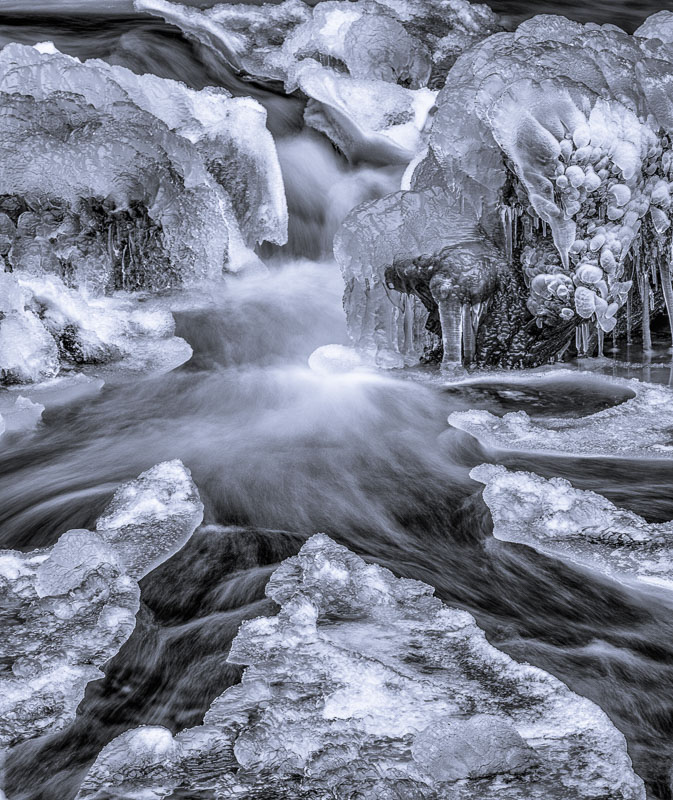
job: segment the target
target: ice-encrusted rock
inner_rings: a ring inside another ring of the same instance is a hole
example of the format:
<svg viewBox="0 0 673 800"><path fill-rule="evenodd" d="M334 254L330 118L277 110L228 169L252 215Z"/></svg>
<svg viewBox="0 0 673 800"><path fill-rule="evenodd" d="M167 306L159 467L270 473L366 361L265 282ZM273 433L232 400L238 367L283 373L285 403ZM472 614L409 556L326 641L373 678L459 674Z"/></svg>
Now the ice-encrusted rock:
<svg viewBox="0 0 673 800"><path fill-rule="evenodd" d="M429 117L437 94L426 88L412 90L378 80L353 78L314 62L302 62L295 72L296 82L309 99L303 118L309 126L323 133L352 161L364 161L407 164L425 145L429 131Z"/></svg>
<svg viewBox="0 0 673 800"><path fill-rule="evenodd" d="M0 322L0 385L36 382L66 371L85 366L113 364L120 370L142 371L171 368L187 360L193 351L184 340L174 336L175 326L172 314L161 300L146 299L141 304L127 294L92 296L68 287L57 274L39 275L18 271L13 273L0 272L0 291L4 292Z"/></svg>
<svg viewBox="0 0 673 800"><path fill-rule="evenodd" d="M359 206L350 213L335 238L334 252L343 274L346 286L344 298L349 334L358 347L381 366L399 366L412 364L431 351L443 337L446 361L461 361L462 351L473 350L483 308L494 292L498 274L504 274L502 257L473 220L452 209L445 191L436 187L419 192L401 191Z"/></svg>
<svg viewBox="0 0 673 800"><path fill-rule="evenodd" d="M454 412L447 418L451 425L470 434L489 447L507 451L546 452L566 453L578 456L642 457L668 459L673 458L673 441L670 436L673 425L673 393L670 388L633 379L608 378L611 384L633 392L635 397L613 407L580 418L548 417L541 421L532 420L525 411L510 412L499 418L485 409ZM557 377L577 375L568 370L557 370L552 373ZM528 379L524 376L515 380L524 383Z"/></svg>
<svg viewBox="0 0 673 800"><path fill-rule="evenodd" d="M577 351L602 350L603 337L619 324L624 327L642 323L644 346L650 347L649 318L653 308L667 308L673 330L673 290L671 286L671 186L673 182L673 92L670 78L673 50L667 40L667 11L630 36L614 26L582 25L558 16L541 15L522 23L514 33L496 33L463 52L454 64L439 95L425 158L414 160L404 186L419 191L441 185L453 199L446 205L478 223L489 238L498 243L526 289L527 310L518 323L523 330L533 318L539 329L550 328L555 331L539 349L538 365L569 346L575 328ZM495 335L481 342L482 363L512 366L506 351L495 347ZM427 255L434 256L429 241Z"/></svg>
<svg viewBox="0 0 673 800"><path fill-rule="evenodd" d="M251 77L288 81L288 88L293 90L291 71L301 60L314 59L328 66L332 65L356 78L365 77L378 78L412 88L433 84L439 88L448 68L459 54L474 42L500 29L497 17L486 5L471 4L465 0L360 0L354 2L331 0L315 4L313 8L298 0L252 6L243 4L222 4L201 10L166 0L135 0L136 11L157 15L181 28L185 34L224 60L227 65Z"/></svg>
<svg viewBox="0 0 673 800"><path fill-rule="evenodd" d="M643 783L633 772L623 737L595 704L572 693L564 684L535 667L518 663L491 646L468 613L443 606L425 583L395 578L389 571L367 563L320 533L308 540L298 555L285 561L270 578L266 593L280 605L279 615L245 622L234 641L229 660L248 665L240 685L232 687L213 702L201 725L173 735L164 728L146 726L124 733L104 748L81 785L78 799L167 796L182 789L214 791L217 796L271 796L281 798L459 798L476 800L598 798L645 798Z"/></svg>
<svg viewBox="0 0 673 800"><path fill-rule="evenodd" d="M309 99L305 117L306 123L327 135L351 160L407 163L421 150L427 138L426 122L436 94L427 87L439 88L449 66L461 51L498 28L496 16L484 6L473 6L463 0L423 0L417 3L329 0L310 8L297 0L254 7L243 5L221 5L202 11L164 0L136 0L136 10L155 14L180 27L183 32L229 66L257 78L281 80L287 92L302 91Z"/></svg>
<svg viewBox="0 0 673 800"><path fill-rule="evenodd" d="M179 461L161 463L119 488L98 522L96 531L70 530L63 534L53 546L26 553L9 550L0 551L0 614L6 635L0 638L0 659L4 665L0 677L0 751L29 738L59 730L73 720L87 683L102 678L101 666L114 655L133 632L140 593L137 581L157 564L165 560L186 542L202 519L203 507L189 472Z"/></svg>
<svg viewBox="0 0 673 800"><path fill-rule="evenodd" d="M469 476L485 485L483 496L493 518L493 535L500 540L527 544L542 552L585 566L622 581L637 580L673 589L673 523L650 524L633 512L619 508L599 494L575 489L569 481L559 478L548 480L528 472L510 471L501 466L484 464L472 469Z"/></svg>
<svg viewBox="0 0 673 800"><path fill-rule="evenodd" d="M0 145L4 166L0 176L0 208L4 222L2 233L10 238L7 257L13 268L59 273L74 285L95 289L162 288L220 274L224 268L235 269L253 258L246 245L267 239L281 244L286 239L287 213L280 169L263 108L250 98L233 98L224 90L208 88L197 93L179 82L138 74L96 59L85 62L50 49L9 44L0 53L0 87L7 112L0 121Z"/></svg>

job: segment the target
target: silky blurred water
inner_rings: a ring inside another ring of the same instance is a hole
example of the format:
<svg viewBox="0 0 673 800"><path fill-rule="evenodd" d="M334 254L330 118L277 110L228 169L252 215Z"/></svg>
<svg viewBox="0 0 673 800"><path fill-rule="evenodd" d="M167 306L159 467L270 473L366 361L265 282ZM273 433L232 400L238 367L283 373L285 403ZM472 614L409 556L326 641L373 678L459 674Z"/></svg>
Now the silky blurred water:
<svg viewBox="0 0 673 800"><path fill-rule="evenodd" d="M49 544L68 528L91 526L118 484L160 461L180 457L192 471L206 508L206 520L183 551L142 580L142 605L135 634L106 668L106 679L90 685L76 722L61 733L24 743L7 758L7 792L9 800L69 800L99 749L119 732L141 723L163 724L175 730L199 723L213 698L241 677L239 669L225 662L228 647L242 619L274 611L263 590L274 565L297 551L306 537L319 530L398 574L430 582L444 601L471 611L494 644L557 675L576 691L598 702L625 734L636 769L646 780L651 797L670 798L669 773L673 759L673 619L670 599L623 586L492 537L490 515L468 473L472 466L498 457L469 436L447 427L447 416L454 410L477 407L501 413L522 408L535 417L584 415L626 400L629 395L600 379L600 373L627 375L671 383L671 356L663 333L646 359L636 345L588 365L597 375L551 385L533 377L528 385L500 383L460 389L389 373L317 374L307 367L308 355L321 344L346 342L340 272L328 258L331 235L350 205L387 193L400 177L394 170L364 166L352 171L321 138L301 131L301 101L280 97L267 87L246 84L204 62L177 30L156 21L129 17L120 3L69 3L73 17L26 18L24 5L0 0L0 31L0 42L53 40L59 48L84 58L94 56L184 81L197 88L212 82L256 97L267 106L286 181L291 218L289 247L268 249L270 272L230 280L226 288L186 300L176 315L178 331L195 350L191 361L170 374L108 383L98 394L48 412L37 431L4 437L0 461L0 547L28 549ZM547 476L562 476L656 522L673 518L673 462L521 455L500 462ZM497 8L519 16L536 11L552 11L634 26L648 12L644 4L499 4ZM31 10L53 11L66 5L32 3ZM92 8L119 16L86 16Z"/></svg>

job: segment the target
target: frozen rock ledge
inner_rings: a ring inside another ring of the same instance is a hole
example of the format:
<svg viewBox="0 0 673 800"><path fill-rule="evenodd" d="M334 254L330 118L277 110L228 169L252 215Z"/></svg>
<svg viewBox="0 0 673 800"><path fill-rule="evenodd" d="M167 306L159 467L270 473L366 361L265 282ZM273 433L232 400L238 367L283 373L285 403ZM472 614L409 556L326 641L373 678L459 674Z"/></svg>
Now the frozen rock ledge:
<svg viewBox="0 0 673 800"><path fill-rule="evenodd" d="M182 547L202 520L203 506L189 472L180 461L164 462L141 474L137 479L122 485L97 523L96 531L71 530L63 534L53 546L26 553L9 550L0 551L0 604L3 626L9 634L0 638L0 751L29 738L63 729L73 719L88 682L102 678L101 666L116 653L134 630L140 592L137 580Z"/></svg>
<svg viewBox="0 0 673 800"><path fill-rule="evenodd" d="M495 539L526 544L539 551L585 567L622 582L640 581L673 590L673 522L651 524L633 512L619 508L597 493L575 489L567 480L560 478L546 479L529 472L510 471L499 465L483 464L472 469L470 477L484 484L484 499L492 513Z"/></svg>
<svg viewBox="0 0 673 800"><path fill-rule="evenodd" d="M439 798L494 800L645 799L643 783L633 772L623 737L595 704L572 693L562 682L534 667L516 662L490 645L469 614L443 605L426 584L396 577L379 566L371 565L320 533L308 540L298 555L285 561L271 577L266 593L281 606L277 617L261 617L242 624L228 660L248 666L240 685L228 689L212 704L201 725L173 735L166 728L146 726L124 733L104 748L83 782L77 800L178 796L181 789L208 790L218 797L349 798L376 800Z"/></svg>

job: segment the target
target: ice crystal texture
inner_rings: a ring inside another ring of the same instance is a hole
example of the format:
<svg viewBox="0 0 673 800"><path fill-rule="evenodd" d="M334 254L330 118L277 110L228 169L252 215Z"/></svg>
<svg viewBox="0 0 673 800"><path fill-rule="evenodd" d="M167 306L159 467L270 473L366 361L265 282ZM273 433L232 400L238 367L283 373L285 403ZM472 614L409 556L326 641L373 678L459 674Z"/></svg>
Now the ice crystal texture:
<svg viewBox="0 0 673 800"><path fill-rule="evenodd" d="M101 666L115 654L132 633L139 604L139 579L179 549L202 521L203 507L189 472L178 460L159 464L119 488L96 525L96 530L69 530L53 546L26 553L9 550L0 551L0 601L3 623L9 634L0 641L0 655L4 668L0 676L0 748L11 746L31 737L60 730L72 720L87 683L102 677Z"/></svg>
<svg viewBox="0 0 673 800"><path fill-rule="evenodd" d="M387 570L368 563L323 535L316 535L278 568L269 581L266 593L281 607L278 616L244 622L231 648L230 661L248 665L240 685L231 688L214 701L202 724L174 735L162 727L141 727L123 734L104 748L81 785L79 800L98 798L160 797L189 788L214 790L218 796L402 798L548 798L645 798L642 781L633 773L623 737L595 704L574 694L561 682L535 667L517 663L491 646L468 613L446 607L432 596L433 588L416 581L396 578Z"/></svg>

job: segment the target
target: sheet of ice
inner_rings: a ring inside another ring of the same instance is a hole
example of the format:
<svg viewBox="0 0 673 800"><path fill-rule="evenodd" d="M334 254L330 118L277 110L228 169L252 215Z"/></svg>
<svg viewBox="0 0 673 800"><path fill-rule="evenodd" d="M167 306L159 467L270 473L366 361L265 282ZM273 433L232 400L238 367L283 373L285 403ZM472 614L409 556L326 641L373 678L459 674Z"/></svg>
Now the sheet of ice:
<svg viewBox="0 0 673 800"><path fill-rule="evenodd" d="M124 733L104 748L81 785L78 799L143 797L154 798L208 789L218 796L271 796L281 798L359 797L367 800L450 797L476 800L598 798L645 799L643 783L633 772L623 737L595 704L572 693L563 683L534 667L516 662L491 646L468 613L446 607L432 596L433 588L416 581L395 578L389 571L369 564L320 533L308 540L298 555L285 561L271 577L266 592L281 607L277 617L261 617L242 624L228 660L248 666L240 683L215 699L202 724L174 735L164 728L147 726Z"/></svg>
<svg viewBox="0 0 673 800"><path fill-rule="evenodd" d="M69 530L51 547L26 553L9 550L0 551L0 599L3 627L8 634L0 638L0 658L5 668L0 674L0 748L9 747L31 737L60 730L72 720L88 682L102 677L101 666L115 654L133 631L139 603L138 579L181 547L201 521L203 508L188 470L178 461L161 463L119 488L97 524L97 531Z"/></svg>
<svg viewBox="0 0 673 800"><path fill-rule="evenodd" d="M547 452L566 453L578 456L641 457L659 459L673 459L673 392L669 387L641 382L636 379L608 378L601 375L601 380L633 392L636 396L625 402L597 413L575 419L548 417L543 421L533 421L525 411L511 412L500 418L485 410L472 410L452 413L447 420L451 425L472 435L486 446L507 451ZM568 370L554 370L553 375L570 379L578 374ZM526 376L513 379L525 382Z"/></svg>
<svg viewBox="0 0 673 800"><path fill-rule="evenodd" d="M629 582L635 579L673 589L673 523L650 524L634 513L617 507L599 494L575 489L567 480L556 478L548 480L528 472L510 471L501 466L484 464L472 469L469 476L485 485L483 495L493 517L493 535L500 540L527 544L542 552L588 567L612 578Z"/></svg>

